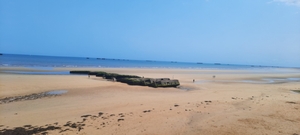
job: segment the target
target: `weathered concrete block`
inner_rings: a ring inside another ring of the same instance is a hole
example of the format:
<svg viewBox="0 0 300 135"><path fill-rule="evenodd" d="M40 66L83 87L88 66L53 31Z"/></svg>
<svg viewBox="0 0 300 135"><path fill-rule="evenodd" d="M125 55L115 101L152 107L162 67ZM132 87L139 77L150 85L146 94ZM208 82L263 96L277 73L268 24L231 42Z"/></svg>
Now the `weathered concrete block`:
<svg viewBox="0 0 300 135"><path fill-rule="evenodd" d="M89 71L70 71L70 74L89 74L91 72Z"/></svg>
<svg viewBox="0 0 300 135"><path fill-rule="evenodd" d="M98 77L102 77L106 79L116 79L116 81L129 84L130 85L151 86L149 87L176 87L180 85L179 81L177 80L171 80L168 78L142 78L138 76L132 75L122 75L114 73L108 73L100 71L90 72L92 71L70 71L71 74L80 74L95 75Z"/></svg>

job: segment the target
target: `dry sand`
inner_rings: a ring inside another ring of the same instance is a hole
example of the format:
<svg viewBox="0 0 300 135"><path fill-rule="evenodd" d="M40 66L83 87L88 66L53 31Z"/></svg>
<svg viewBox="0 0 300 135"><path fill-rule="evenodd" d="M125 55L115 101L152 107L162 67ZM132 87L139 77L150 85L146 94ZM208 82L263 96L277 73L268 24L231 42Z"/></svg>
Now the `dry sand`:
<svg viewBox="0 0 300 135"><path fill-rule="evenodd" d="M164 135L168 134L197 135L233 135L237 134L250 135L256 134L271 135L300 135L300 95L289 90L300 90L300 82L279 80L283 78L300 78L300 71L296 69L250 70L232 70L176 69L135 69L117 68L107 69L93 68L80 70L102 71L151 77L166 77L179 79L182 88L154 88L138 86L130 86L126 84L104 80L93 76L89 78L83 75L31 75L7 73L8 70L37 72L37 70L22 68L2 68L0 70L0 98L20 96L55 90L68 90L68 92L59 96L0 104L0 134L17 127L31 131L39 129L46 130L38 133L59 134L89 134L114 135L135 134ZM280 78L273 83L266 83L262 78ZM54 71L67 71L73 69L61 68ZM191 81L195 79L195 84Z"/></svg>

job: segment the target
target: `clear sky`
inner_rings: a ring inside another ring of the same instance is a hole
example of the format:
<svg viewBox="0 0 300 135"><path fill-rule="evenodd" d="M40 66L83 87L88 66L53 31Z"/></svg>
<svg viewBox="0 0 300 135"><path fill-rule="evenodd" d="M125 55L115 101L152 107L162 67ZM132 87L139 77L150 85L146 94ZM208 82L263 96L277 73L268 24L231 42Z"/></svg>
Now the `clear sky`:
<svg viewBox="0 0 300 135"><path fill-rule="evenodd" d="M0 53L70 56L117 58L147 60L179 61L192 62L221 63L261 65L288 66L300 67L300 0L128 0L46 0L0 0Z"/></svg>

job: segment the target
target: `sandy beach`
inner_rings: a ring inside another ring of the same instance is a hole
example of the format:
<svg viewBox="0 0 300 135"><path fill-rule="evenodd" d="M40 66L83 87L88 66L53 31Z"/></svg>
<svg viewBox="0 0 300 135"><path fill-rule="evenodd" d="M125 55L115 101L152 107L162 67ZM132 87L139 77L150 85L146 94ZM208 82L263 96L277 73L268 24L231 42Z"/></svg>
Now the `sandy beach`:
<svg viewBox="0 0 300 135"><path fill-rule="evenodd" d="M251 135L255 134L264 135L300 135L300 94L290 90L300 90L300 69L272 69L250 70L227 70L205 69L155 69L119 68L75 68L75 70L105 71L114 73L134 75L156 78L164 77L178 79L181 84L179 88L155 88L139 86L131 86L123 83L108 81L99 77L82 75L59 75L21 74L17 72L40 72L44 70L25 68L0 67L0 99L14 97L59 90L66 90L67 92L57 96L43 97L32 100L24 100L0 104L0 134L11 134L16 133L16 127L20 131L39 134L62 134L67 135L78 134L82 135L89 134L114 135L185 135ZM74 70L74 68L54 68L53 71L67 71Z"/></svg>

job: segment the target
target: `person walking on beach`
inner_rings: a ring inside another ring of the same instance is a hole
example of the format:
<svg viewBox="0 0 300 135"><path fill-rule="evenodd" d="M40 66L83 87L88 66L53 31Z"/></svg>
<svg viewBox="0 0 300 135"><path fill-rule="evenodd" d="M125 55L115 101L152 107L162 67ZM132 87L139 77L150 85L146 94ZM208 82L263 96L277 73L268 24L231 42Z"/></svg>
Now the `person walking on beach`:
<svg viewBox="0 0 300 135"><path fill-rule="evenodd" d="M193 80L193 84L195 82L194 78Z"/></svg>

